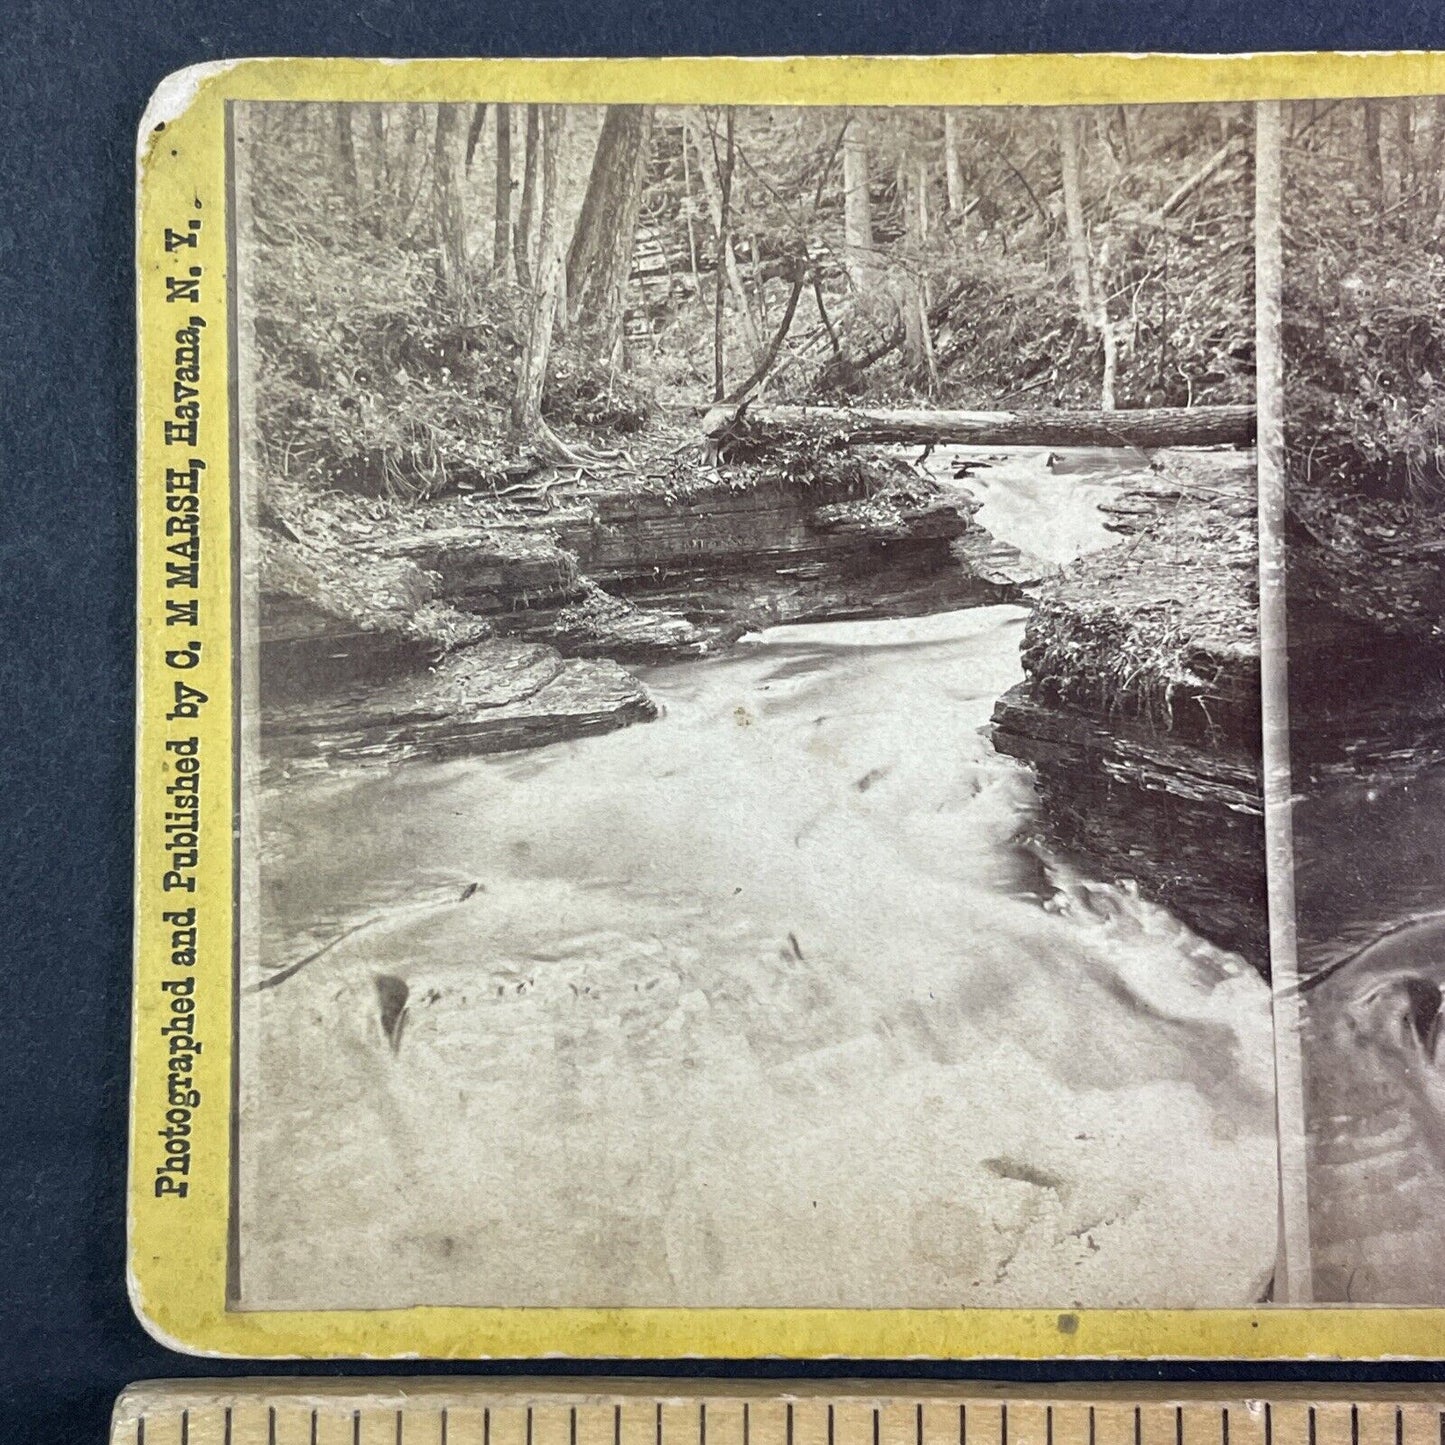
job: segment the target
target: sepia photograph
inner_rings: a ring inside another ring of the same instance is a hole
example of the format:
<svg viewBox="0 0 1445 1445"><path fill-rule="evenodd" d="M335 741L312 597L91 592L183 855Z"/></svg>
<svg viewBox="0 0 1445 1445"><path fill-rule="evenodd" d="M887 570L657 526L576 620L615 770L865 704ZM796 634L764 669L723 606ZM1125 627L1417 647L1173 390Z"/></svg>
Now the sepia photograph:
<svg viewBox="0 0 1445 1445"><path fill-rule="evenodd" d="M1279 1202L1262 775L1255 397L1255 115L1250 104L955 108L229 102L229 206L239 533L240 891L231 1309L330 1310L432 1306L1246 1308L1274 1298ZM1301 806L1301 929L1312 1064L1345 1051L1374 1093L1338 1103L1336 1063L1315 1068L1320 1297L1394 1299L1425 1287L1445 1143L1435 1079L1440 791L1430 772L1440 632L1436 273L1445 116L1428 104L1297 108L1287 147L1291 668L1317 789ZM1383 1147L1400 1167L1364 1200L1350 1171ZM1360 861L1361 816L1381 845Z"/></svg>
<svg viewBox="0 0 1445 1445"><path fill-rule="evenodd" d="M1302 102L1284 108L1282 235L1288 669L1300 1073L1306 1153L1296 1202L1307 1222L1302 1298L1319 1302L1445 1306L1445 1267L1438 1236L1445 1205L1445 1076L1441 1052L1445 943L1445 371L1445 196L1445 99L1420 97Z"/></svg>

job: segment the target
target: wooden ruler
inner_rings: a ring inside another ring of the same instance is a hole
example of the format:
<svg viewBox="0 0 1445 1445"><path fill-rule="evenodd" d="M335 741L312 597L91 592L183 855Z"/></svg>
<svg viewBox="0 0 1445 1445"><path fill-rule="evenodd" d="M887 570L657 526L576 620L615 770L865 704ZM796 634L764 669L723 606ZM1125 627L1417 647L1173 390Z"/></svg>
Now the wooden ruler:
<svg viewBox="0 0 1445 1445"><path fill-rule="evenodd" d="M1365 1387L1336 1391L1327 1386L1000 1386L930 1382L637 1381L436 1379L291 1380L278 1378L149 1383L133 1386L119 1399L113 1420L112 1445L1445 1445L1445 1387Z"/></svg>

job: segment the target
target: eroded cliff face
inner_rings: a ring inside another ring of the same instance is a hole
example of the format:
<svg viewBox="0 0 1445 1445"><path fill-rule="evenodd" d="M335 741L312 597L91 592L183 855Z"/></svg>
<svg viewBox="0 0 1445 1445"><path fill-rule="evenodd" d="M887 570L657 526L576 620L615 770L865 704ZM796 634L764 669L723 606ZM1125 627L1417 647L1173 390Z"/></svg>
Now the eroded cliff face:
<svg viewBox="0 0 1445 1445"><path fill-rule="evenodd" d="M1302 483L1293 488L1287 556L1291 783L1298 965L1304 979L1355 968L1375 944L1414 919L1440 912L1441 844L1436 821L1445 739L1445 511L1359 498L1340 487L1336 495ZM1422 978L1435 978L1436 959L1425 949L1418 957Z"/></svg>
<svg viewBox="0 0 1445 1445"><path fill-rule="evenodd" d="M1438 499L1370 493L1360 477L1326 476L1299 457L1291 482L1287 558L1294 914L1313 1293L1316 1300L1414 1304L1445 1299L1445 1275L1436 1245L1445 1186L1441 1128L1445 1099L1440 1049L1445 923L1445 510Z"/></svg>
<svg viewBox="0 0 1445 1445"><path fill-rule="evenodd" d="M1047 839L1103 878L1131 881L1207 937L1239 952L1264 974L1268 969L1260 724L1255 458L1243 450L1155 453L1155 482L1127 493L1114 508L1125 541L1081 560L1041 585L1022 649L1025 680L1000 699L992 721L995 747L1032 765Z"/></svg>
<svg viewBox="0 0 1445 1445"><path fill-rule="evenodd" d="M1292 482L1287 536L1291 751L1297 784L1312 786L1337 776L1417 771L1445 760L1445 509L1363 498L1314 485Z"/></svg>
<svg viewBox="0 0 1445 1445"><path fill-rule="evenodd" d="M656 713L641 684L618 664L655 664L709 654L755 628L786 621L910 615L1015 598L1015 585L972 563L956 544L976 531L974 505L881 455L834 478L744 480L716 472L695 486L571 492L545 502L498 508L461 498L411 509L402 524L344 517L321 540L267 536L262 554L260 659L266 743L285 752L342 756L496 750L531 746L648 719ZM531 685L540 658L556 675L538 689ZM519 649L527 649L528 667L515 667Z"/></svg>

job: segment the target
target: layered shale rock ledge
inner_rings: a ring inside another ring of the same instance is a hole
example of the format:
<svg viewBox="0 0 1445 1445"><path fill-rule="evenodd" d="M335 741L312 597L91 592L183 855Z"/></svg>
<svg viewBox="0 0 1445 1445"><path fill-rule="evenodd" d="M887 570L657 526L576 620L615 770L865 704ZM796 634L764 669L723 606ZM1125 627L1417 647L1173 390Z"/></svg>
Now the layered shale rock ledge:
<svg viewBox="0 0 1445 1445"><path fill-rule="evenodd" d="M657 708L640 683L614 661L565 659L552 648L517 641L491 640L468 647L418 676L404 675L382 684L367 683L331 692L322 699L275 708L264 720L264 742L267 753L293 762L320 757L348 761L404 759L504 752L608 731L657 716Z"/></svg>
<svg viewBox="0 0 1445 1445"><path fill-rule="evenodd" d="M1439 909L1441 833L1438 825L1445 745L1445 508L1366 497L1342 483L1326 487L1298 477L1291 481L1287 541L1290 754L1298 962L1302 975L1324 975L1358 955L1364 967L1370 942L1389 938L1411 917ZM1327 1020L1345 995L1311 994L1311 1010ZM1428 948L1416 956L1429 977Z"/></svg>
<svg viewBox="0 0 1445 1445"><path fill-rule="evenodd" d="M1362 496L1345 488L1291 479L1287 532L1291 758L1297 787L1330 778L1417 771L1445 761L1445 506Z"/></svg>
<svg viewBox="0 0 1445 1445"><path fill-rule="evenodd" d="M1362 780L1374 775L1402 777L1445 763L1445 642L1362 624L1335 611L1317 596L1291 597L1288 616L1291 767L1295 789L1308 788L1334 780Z"/></svg>
<svg viewBox="0 0 1445 1445"><path fill-rule="evenodd" d="M1255 473L1253 452L1168 450L1154 454L1155 480L1116 503L1128 539L1081 560L1040 585L1022 650L1025 679L1002 698L994 711L995 747L1032 765L1048 840L1101 877L1132 881L1207 937L1242 954L1263 973L1268 968L1260 746Z"/></svg>
<svg viewBox="0 0 1445 1445"><path fill-rule="evenodd" d="M718 633L724 643L747 627L804 617L885 614L897 605L900 593L919 591L921 607L946 605L942 593L977 581L960 566L950 547L972 529L974 505L882 456L819 478L756 477L723 471L688 486L628 486L570 494L541 516L473 507L468 520L464 502L413 516L412 526L353 542L357 551L387 565L407 561L434 575L441 594L458 609L489 619L497 630L539 636L556 622L557 644L567 651L578 638L578 607L593 614L592 644L605 643L599 594ZM677 656L696 656L703 638L668 625L647 641L647 660L675 645ZM641 629L635 618L624 621L616 641L625 650Z"/></svg>
<svg viewBox="0 0 1445 1445"><path fill-rule="evenodd" d="M267 744L348 758L529 747L649 718L655 712L642 687L616 664L657 664L710 654L757 628L785 621L911 615L1018 596L1014 584L971 561L980 548L973 503L879 451L798 476L709 466L695 476L566 487L516 500L464 495L373 515L353 506L308 530L299 523L262 526L260 669L268 716ZM541 692L511 699L512 663L501 642L542 649L562 670Z"/></svg>

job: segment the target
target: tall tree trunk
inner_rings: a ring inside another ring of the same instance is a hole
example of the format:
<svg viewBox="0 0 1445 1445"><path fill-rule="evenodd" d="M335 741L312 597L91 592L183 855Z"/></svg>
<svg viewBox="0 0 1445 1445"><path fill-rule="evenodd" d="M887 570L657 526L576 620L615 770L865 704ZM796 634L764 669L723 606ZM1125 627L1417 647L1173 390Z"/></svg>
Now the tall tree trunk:
<svg viewBox="0 0 1445 1445"><path fill-rule="evenodd" d="M341 168L342 186L353 215L360 209L360 183L352 124L352 106L348 104L337 104L334 109L337 142Z"/></svg>
<svg viewBox="0 0 1445 1445"><path fill-rule="evenodd" d="M391 231L399 237L410 237L412 217L427 185L428 176L433 172L434 146L429 143L420 144L425 107L418 105L405 106L401 145L392 185L392 208L395 221Z"/></svg>
<svg viewBox="0 0 1445 1445"><path fill-rule="evenodd" d="M389 187L390 172L386 144L386 128L383 108L381 104L373 102L366 105L370 154L372 191L379 196Z"/></svg>
<svg viewBox="0 0 1445 1445"><path fill-rule="evenodd" d="M514 233L514 255L519 282L523 288L530 288L532 283L532 266L534 254L534 225L540 156L538 107L535 103L526 106L525 155L523 186L518 218Z"/></svg>
<svg viewBox="0 0 1445 1445"><path fill-rule="evenodd" d="M1094 287L1096 314L1096 327L1100 334L1103 357L1103 369L1101 381L1101 409L1112 412L1116 406L1116 389L1118 358L1118 337L1108 312L1108 298L1096 275ZM1109 244L1106 238L1100 252L1098 276L1106 276L1108 272Z"/></svg>
<svg viewBox="0 0 1445 1445"><path fill-rule="evenodd" d="M730 213L731 191L735 158L735 118L733 108L728 106L726 114L726 146L719 179L718 243L720 257L731 255ZM725 394L725 346L723 320L724 269L720 264L715 270L714 325L714 400L721 401ZM742 298L746 315L746 297L739 280L738 290Z"/></svg>
<svg viewBox="0 0 1445 1445"><path fill-rule="evenodd" d="M1442 197L1441 170L1445 162L1445 97L1438 96L1425 101L1424 123L1427 127L1428 140L1424 148L1424 184L1423 209L1420 219L1422 233L1430 234L1439 212Z"/></svg>
<svg viewBox="0 0 1445 1445"><path fill-rule="evenodd" d="M1126 106L1121 105L1116 108L1116 113L1119 124L1120 142L1123 164L1126 169L1132 168L1134 164L1134 154L1133 145L1130 133L1129 112ZM1221 124L1227 126L1227 120L1222 120Z"/></svg>
<svg viewBox="0 0 1445 1445"><path fill-rule="evenodd" d="M846 270L855 291L865 292L876 277L876 260L873 248L871 213L869 157L865 137L856 116L850 119L843 141L844 249Z"/></svg>
<svg viewBox="0 0 1445 1445"><path fill-rule="evenodd" d="M557 213L558 168L567 111L565 106L547 105L539 107L540 178L539 235L537 268L530 309L528 331L513 398L511 418L514 431L530 440L556 444L541 415L542 401L547 379L554 321L563 287L564 263L561 230Z"/></svg>
<svg viewBox="0 0 1445 1445"><path fill-rule="evenodd" d="M734 298L750 353L755 361L761 356L764 346L737 260L730 231L723 237L720 175L726 160L717 154L714 138L704 132L699 124L690 132L699 162L698 169L713 225L719 267Z"/></svg>
<svg viewBox="0 0 1445 1445"><path fill-rule="evenodd" d="M946 108L943 113L945 178L947 211L950 218L958 217L963 207L963 178L958 150L957 113L951 108Z"/></svg>
<svg viewBox="0 0 1445 1445"><path fill-rule="evenodd" d="M1363 170L1367 195L1378 211L1384 205L1384 182L1381 153L1380 101L1376 100L1365 100L1363 107Z"/></svg>
<svg viewBox="0 0 1445 1445"><path fill-rule="evenodd" d="M599 358L611 360L621 342L626 284L630 274L642 191L650 156L654 109L650 106L611 106L607 110L567 262L568 320L585 335L590 350Z"/></svg>
<svg viewBox="0 0 1445 1445"><path fill-rule="evenodd" d="M1064 108L1057 112L1061 165L1062 191L1071 272L1077 308L1092 327L1094 320L1090 258L1082 206L1079 145L1077 119L1072 109Z"/></svg>
<svg viewBox="0 0 1445 1445"><path fill-rule="evenodd" d="M369 102L366 106L368 126L368 145L370 168L370 227L378 239L384 239L387 232L387 213L389 209L390 167L387 151L385 122L382 105Z"/></svg>
<svg viewBox="0 0 1445 1445"><path fill-rule="evenodd" d="M926 168L922 156L905 156L899 163L897 177L899 199L904 214L906 245L902 271L895 281L900 322L903 328L903 353L907 370L932 392L936 387L938 379L928 315L925 257L927 217L926 200Z"/></svg>
<svg viewBox="0 0 1445 1445"><path fill-rule="evenodd" d="M1395 183L1386 199L1388 204L1400 202L1413 193L1416 183L1414 162L1415 156L1415 130L1414 101L1410 98L1400 98L1393 102L1396 146L1396 162L1393 173ZM1400 225L1408 225L1408 215L1400 216Z"/></svg>
<svg viewBox="0 0 1445 1445"><path fill-rule="evenodd" d="M480 103L474 106L467 133L465 156L465 168L469 172L484 129L487 110L486 103Z"/></svg>
<svg viewBox="0 0 1445 1445"><path fill-rule="evenodd" d="M914 160L910 169L910 177L912 189L911 201L916 232L915 241L920 248L926 244L930 223L928 195L928 172L926 162L922 156L918 156Z"/></svg>
<svg viewBox="0 0 1445 1445"><path fill-rule="evenodd" d="M512 250L512 208L511 105L499 103L495 106L497 143L496 150L493 255L493 269L503 281L513 279Z"/></svg>
<svg viewBox="0 0 1445 1445"><path fill-rule="evenodd" d="M1080 143L1077 114L1070 108L1065 107L1056 112L1060 147L1062 189L1071 269L1077 305L1086 325L1100 338L1104 360L1104 373L1101 385L1101 406L1107 411L1115 408L1116 347L1107 313L1107 305L1101 289L1095 283L1088 239L1084 221L1081 182Z"/></svg>
<svg viewBox="0 0 1445 1445"><path fill-rule="evenodd" d="M690 151L687 128L685 123L681 129L681 151L684 187L684 207L688 247L690 276L694 295L699 295L698 262L698 250L693 217Z"/></svg>
<svg viewBox="0 0 1445 1445"><path fill-rule="evenodd" d="M458 152L458 111L456 106L440 102L437 107L433 177L436 228L438 237L443 292L453 305L464 305L469 295L469 281L466 252L465 221L462 198L461 158Z"/></svg>

